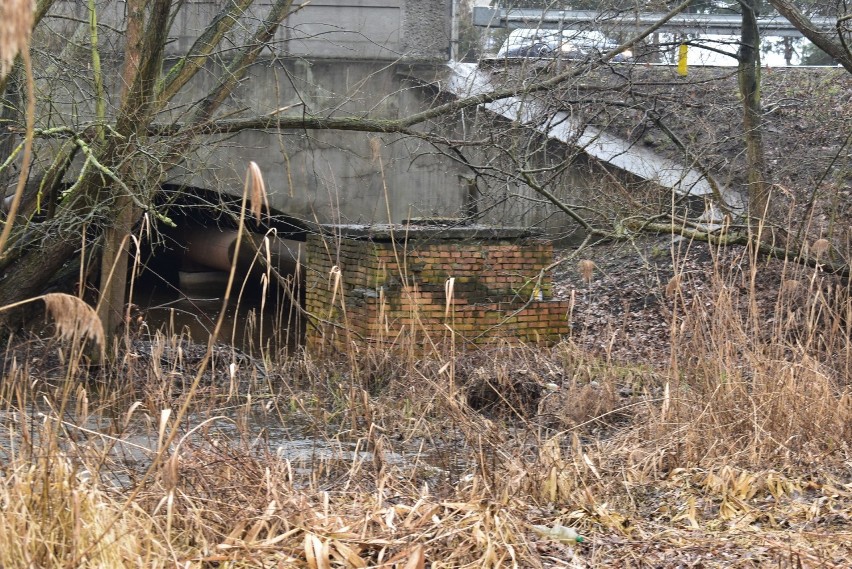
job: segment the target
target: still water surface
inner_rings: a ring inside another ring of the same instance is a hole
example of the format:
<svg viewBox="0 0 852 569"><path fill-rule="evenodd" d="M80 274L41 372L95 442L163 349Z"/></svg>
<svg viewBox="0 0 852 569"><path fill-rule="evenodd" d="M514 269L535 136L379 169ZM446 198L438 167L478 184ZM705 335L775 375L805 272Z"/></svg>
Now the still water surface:
<svg viewBox="0 0 852 569"><path fill-rule="evenodd" d="M132 300L137 309L135 325L141 332L152 334L158 330L168 337L181 336L197 343L206 344L213 330L220 311L223 307L227 274L209 272L209 282L182 289L175 285L164 281L142 280L134 290ZM297 312L291 305L284 294L278 290L268 291L266 295L258 282L251 280L244 285L237 280L226 310L225 317L218 341L231 345L249 355L256 356L296 347L300 340Z"/></svg>

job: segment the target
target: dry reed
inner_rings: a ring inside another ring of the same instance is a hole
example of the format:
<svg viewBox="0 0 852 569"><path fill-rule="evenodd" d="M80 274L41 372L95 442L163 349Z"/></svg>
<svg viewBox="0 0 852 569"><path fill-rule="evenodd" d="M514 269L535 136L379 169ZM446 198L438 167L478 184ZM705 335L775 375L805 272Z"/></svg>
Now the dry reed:
<svg viewBox="0 0 852 569"><path fill-rule="evenodd" d="M269 212L269 206L268 197L263 177L260 168L255 162L251 161L247 169L245 184L245 193L249 196L250 212L255 218L259 222L261 218L264 206Z"/></svg>
<svg viewBox="0 0 852 569"><path fill-rule="evenodd" d="M827 239L821 238L813 242L810 249L814 256L818 258L828 252L831 248L831 243Z"/></svg>
<svg viewBox="0 0 852 569"><path fill-rule="evenodd" d="M33 23L33 0L5 0L0 6L0 79L6 76L11 70L17 56L22 50L28 49Z"/></svg>
<svg viewBox="0 0 852 569"><path fill-rule="evenodd" d="M178 339L159 338L149 356L125 360L140 380L123 400L113 397L101 412L114 418L109 431L83 426L96 399L81 396L82 385L36 397L35 369L17 369L5 378L3 401L13 417L35 413L31 401L61 401L61 393L70 393L63 414L44 408L48 421L12 431L32 433L28 444L10 458L1 490L8 506L0 521L0 540L34 544L35 537L51 532L53 549L34 553L12 548L2 566L89 564L164 566L451 567L663 566L719 556L732 564L842 567L851 551L849 472L852 402L846 379L850 319L839 291L812 269L790 270L779 276L777 302L759 306L748 283L752 267L715 260L701 288L678 272L670 282L679 307L667 348L673 350L676 369L639 362L618 362L585 349L574 338L551 348L503 345L469 351L431 351L424 356L401 340L393 345L350 347L350 353L313 359L307 353L261 366L237 359L231 350L211 352L210 372L190 391L179 382L208 356L191 355ZM127 434L149 429L148 457L158 454L160 465L147 479L114 449L136 444ZM548 537L546 528L572 527L588 539L583 545ZM73 530L73 515L47 517L63 506L85 521ZM167 445L165 434L181 430L175 444ZM179 425L171 409L186 405ZM101 480L126 479L108 489ZM69 436L85 427L88 438ZM55 493L31 492L46 485ZM754 320L771 323L755 330Z"/></svg>
<svg viewBox="0 0 852 569"><path fill-rule="evenodd" d="M596 266L594 262L586 259L587 260L581 260L578 264L578 269L583 280L587 286L592 283L594 271Z"/></svg>
<svg viewBox="0 0 852 569"><path fill-rule="evenodd" d="M6 568L23 567L63 567L76 560L75 567L162 567L168 565L168 548L158 539L150 539L156 530L154 521L138 509L122 509L87 472L81 469L64 453L54 451L29 464L19 459L6 465L0 488L0 500L4 505L0 518L0 565ZM116 516L118 523L111 523Z"/></svg>
<svg viewBox="0 0 852 569"><path fill-rule="evenodd" d="M104 347L104 330L101 322L93 308L84 301L74 296L62 293L49 293L41 297L47 308L48 312L55 322L57 333L61 339L71 340L88 338L100 347Z"/></svg>

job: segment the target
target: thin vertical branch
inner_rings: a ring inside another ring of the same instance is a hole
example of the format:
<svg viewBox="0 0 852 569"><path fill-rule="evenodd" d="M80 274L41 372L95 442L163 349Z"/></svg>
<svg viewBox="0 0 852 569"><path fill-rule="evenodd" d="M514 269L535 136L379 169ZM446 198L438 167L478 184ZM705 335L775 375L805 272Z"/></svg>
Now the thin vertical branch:
<svg viewBox="0 0 852 569"><path fill-rule="evenodd" d="M96 135L98 142L103 143L105 136L106 106L102 69L99 48L97 14L95 0L89 0L88 4L92 71L95 95Z"/></svg>
<svg viewBox="0 0 852 569"><path fill-rule="evenodd" d="M34 133L35 109L35 93L31 59L28 48L22 51L22 56L26 78L27 99L25 143L21 169L15 193L0 238L0 254L1 256L10 235L26 184L30 168Z"/></svg>

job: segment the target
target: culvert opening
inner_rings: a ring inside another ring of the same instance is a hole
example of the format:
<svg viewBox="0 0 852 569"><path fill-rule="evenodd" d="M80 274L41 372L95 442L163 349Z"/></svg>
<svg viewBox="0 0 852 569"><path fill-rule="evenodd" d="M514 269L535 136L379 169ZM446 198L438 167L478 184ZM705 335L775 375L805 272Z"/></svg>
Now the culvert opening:
<svg viewBox="0 0 852 569"><path fill-rule="evenodd" d="M232 262L236 259L235 277L227 307L225 322L217 340L254 356L295 348L303 342L303 322L300 316L304 296L301 281L306 226L293 217L273 210L259 221L247 216L241 245L237 251L239 200L196 188L165 186L163 193L167 215L175 227L161 223L156 235L142 245L128 300L134 305L130 326L139 334L154 334L157 330L167 335L178 335L196 342L206 342L215 326L216 319L224 303L227 282Z"/></svg>

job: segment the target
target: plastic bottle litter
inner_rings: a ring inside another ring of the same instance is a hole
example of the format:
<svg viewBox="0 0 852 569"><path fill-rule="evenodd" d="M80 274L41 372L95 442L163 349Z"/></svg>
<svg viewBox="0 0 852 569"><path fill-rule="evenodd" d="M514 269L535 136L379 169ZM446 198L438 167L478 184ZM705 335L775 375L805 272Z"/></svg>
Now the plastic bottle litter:
<svg viewBox="0 0 852 569"><path fill-rule="evenodd" d="M567 544L582 543L586 540L573 528L563 526L558 524L551 527L540 525L535 525L531 526L534 531L543 536L556 541Z"/></svg>

